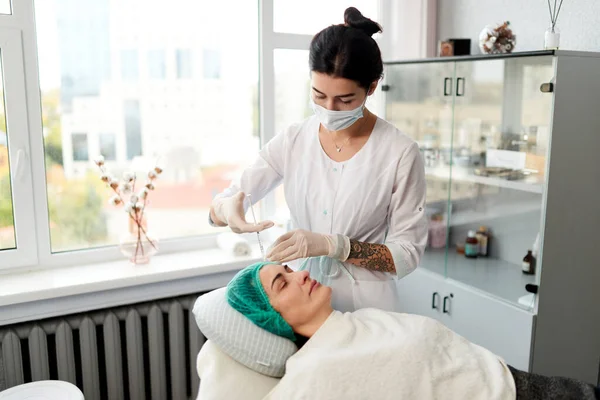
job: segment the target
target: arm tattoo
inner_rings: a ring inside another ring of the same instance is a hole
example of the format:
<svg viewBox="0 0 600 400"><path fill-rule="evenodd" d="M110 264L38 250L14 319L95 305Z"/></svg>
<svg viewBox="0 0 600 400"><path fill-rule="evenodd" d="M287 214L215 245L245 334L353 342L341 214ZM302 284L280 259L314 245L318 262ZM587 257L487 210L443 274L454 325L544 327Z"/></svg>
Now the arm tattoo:
<svg viewBox="0 0 600 400"><path fill-rule="evenodd" d="M350 240L350 252L347 261L360 267L375 271L395 273L396 269L394 263L390 250L383 244L377 244L361 242L351 239Z"/></svg>

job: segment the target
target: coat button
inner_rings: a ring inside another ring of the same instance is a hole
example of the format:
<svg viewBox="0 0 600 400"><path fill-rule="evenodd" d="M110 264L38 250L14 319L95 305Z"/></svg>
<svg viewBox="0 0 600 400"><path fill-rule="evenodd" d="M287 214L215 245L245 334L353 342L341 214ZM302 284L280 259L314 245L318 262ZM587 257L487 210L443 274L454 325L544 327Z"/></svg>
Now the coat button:
<svg viewBox="0 0 600 400"><path fill-rule="evenodd" d="M333 168L333 172L337 172L337 168Z"/></svg>
<svg viewBox="0 0 600 400"><path fill-rule="evenodd" d="M325 215L329 214L328 213L327 210L324 210L323 213Z"/></svg>

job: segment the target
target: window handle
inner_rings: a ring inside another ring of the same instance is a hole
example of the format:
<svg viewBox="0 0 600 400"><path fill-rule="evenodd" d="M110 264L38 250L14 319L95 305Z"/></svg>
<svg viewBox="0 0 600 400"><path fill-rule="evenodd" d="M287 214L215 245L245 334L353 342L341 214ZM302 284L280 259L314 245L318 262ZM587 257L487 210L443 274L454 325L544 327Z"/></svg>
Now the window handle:
<svg viewBox="0 0 600 400"><path fill-rule="evenodd" d="M19 149L17 150L16 159L15 176L17 180L22 181L25 176L25 172L27 160L27 154L23 149Z"/></svg>

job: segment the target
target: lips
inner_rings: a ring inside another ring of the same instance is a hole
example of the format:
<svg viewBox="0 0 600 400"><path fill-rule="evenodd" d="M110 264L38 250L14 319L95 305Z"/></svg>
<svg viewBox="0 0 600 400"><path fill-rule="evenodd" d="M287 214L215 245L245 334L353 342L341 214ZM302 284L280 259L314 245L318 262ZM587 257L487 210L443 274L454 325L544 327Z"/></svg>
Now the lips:
<svg viewBox="0 0 600 400"><path fill-rule="evenodd" d="M311 284L310 290L309 291L309 295L310 295L316 286L320 284L315 280L313 280Z"/></svg>

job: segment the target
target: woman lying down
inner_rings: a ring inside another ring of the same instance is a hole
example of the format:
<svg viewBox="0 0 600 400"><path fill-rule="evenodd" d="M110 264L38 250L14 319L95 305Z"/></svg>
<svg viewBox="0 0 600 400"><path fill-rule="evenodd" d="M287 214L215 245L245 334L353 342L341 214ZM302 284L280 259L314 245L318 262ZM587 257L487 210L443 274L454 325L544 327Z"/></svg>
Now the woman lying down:
<svg viewBox="0 0 600 400"><path fill-rule="evenodd" d="M421 316L395 313L373 309L364 309L345 314L333 310L330 303L331 289L310 278L307 271L294 272L286 266L270 263L257 263L239 272L228 285L226 297L229 304L260 327L272 333L296 341L308 341L286 362L286 373L266 399L473 399L596 399L599 392L592 385L566 378L548 378L515 370L491 352L468 341L435 320Z"/></svg>

